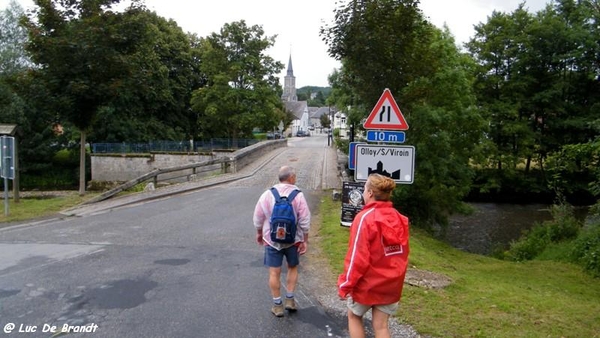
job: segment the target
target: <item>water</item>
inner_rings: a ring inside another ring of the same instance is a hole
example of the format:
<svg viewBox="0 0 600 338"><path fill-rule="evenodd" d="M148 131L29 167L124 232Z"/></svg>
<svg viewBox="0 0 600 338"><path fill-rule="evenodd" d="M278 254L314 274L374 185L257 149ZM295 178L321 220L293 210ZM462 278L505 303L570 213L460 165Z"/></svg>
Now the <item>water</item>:
<svg viewBox="0 0 600 338"><path fill-rule="evenodd" d="M524 205L488 203L469 203L476 209L474 213L467 216L455 215L450 218L446 234L443 239L455 247L464 251L485 255L488 255L498 248L507 249L511 241L519 239L524 231L533 227L536 222L540 223L547 220L551 220L550 205L540 204L530 204ZM574 215L581 219L585 218L587 208L577 208Z"/></svg>

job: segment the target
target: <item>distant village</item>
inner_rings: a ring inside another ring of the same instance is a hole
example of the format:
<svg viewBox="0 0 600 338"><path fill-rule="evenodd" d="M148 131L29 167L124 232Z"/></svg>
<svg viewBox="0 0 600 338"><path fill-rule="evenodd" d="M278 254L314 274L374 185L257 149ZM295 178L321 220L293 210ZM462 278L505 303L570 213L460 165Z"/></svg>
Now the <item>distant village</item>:
<svg viewBox="0 0 600 338"><path fill-rule="evenodd" d="M291 54L288 63L287 72L284 78L284 84L283 93L281 98L285 105L285 109L291 112L295 117L291 124L285 132L285 136L310 136L311 132L323 133L323 128L321 124L321 116L326 114L332 122L332 128L336 129L340 129L340 136L344 136L346 128L346 114L342 112L337 111L332 107L325 106L319 107L312 107L308 105L308 101L298 101L296 85L296 80L293 70ZM317 93L311 93L313 99Z"/></svg>

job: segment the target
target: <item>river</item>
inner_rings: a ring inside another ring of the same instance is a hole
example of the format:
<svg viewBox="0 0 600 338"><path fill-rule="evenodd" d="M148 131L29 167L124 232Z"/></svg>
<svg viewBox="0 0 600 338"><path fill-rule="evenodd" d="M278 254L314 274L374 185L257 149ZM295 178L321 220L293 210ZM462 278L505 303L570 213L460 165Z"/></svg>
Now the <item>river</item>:
<svg viewBox="0 0 600 338"><path fill-rule="evenodd" d="M484 203L469 203L475 210L473 214L467 216L461 215L455 215L450 218L445 237L437 235L454 247L465 251L484 255L488 255L498 248L507 249L510 242L518 239L524 231L530 229L537 222L541 222L552 219L550 211L550 205L542 204L528 204L524 205L512 204ZM585 218L587 208L575 208L575 216L581 219Z"/></svg>

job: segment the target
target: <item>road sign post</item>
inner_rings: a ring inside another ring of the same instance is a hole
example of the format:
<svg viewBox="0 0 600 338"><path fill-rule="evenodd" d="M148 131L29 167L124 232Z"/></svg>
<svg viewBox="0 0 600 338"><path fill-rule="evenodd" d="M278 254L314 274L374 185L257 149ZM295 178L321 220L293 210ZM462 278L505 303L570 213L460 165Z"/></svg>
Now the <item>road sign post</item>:
<svg viewBox="0 0 600 338"><path fill-rule="evenodd" d="M370 174L377 173L392 178L396 183L405 184L412 184L414 181L414 168L415 150L414 146L371 145L369 144L356 144L356 158L355 181L366 181Z"/></svg>
<svg viewBox="0 0 600 338"><path fill-rule="evenodd" d="M385 143L405 143L405 130L410 129L390 90L386 88L369 115L364 121L363 126L367 131L367 142L380 142L379 146L358 142L350 142L348 168L354 171L354 183L344 182L344 198L342 204L342 225L350 225L356 213L360 210L357 205L351 205L353 195L356 201L362 198L359 187L367 181L369 175L376 173L389 177L399 184L412 184L414 180L414 170L415 146L381 145Z"/></svg>

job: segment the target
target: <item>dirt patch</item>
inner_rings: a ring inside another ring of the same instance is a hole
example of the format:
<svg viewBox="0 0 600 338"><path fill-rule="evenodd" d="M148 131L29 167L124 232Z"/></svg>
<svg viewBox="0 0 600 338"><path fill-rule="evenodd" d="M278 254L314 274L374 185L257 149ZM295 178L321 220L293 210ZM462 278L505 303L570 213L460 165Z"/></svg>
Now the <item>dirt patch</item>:
<svg viewBox="0 0 600 338"><path fill-rule="evenodd" d="M453 282L450 278L442 274L432 272L428 271L409 268L407 271L404 283L413 286L431 289L438 289L446 287Z"/></svg>

